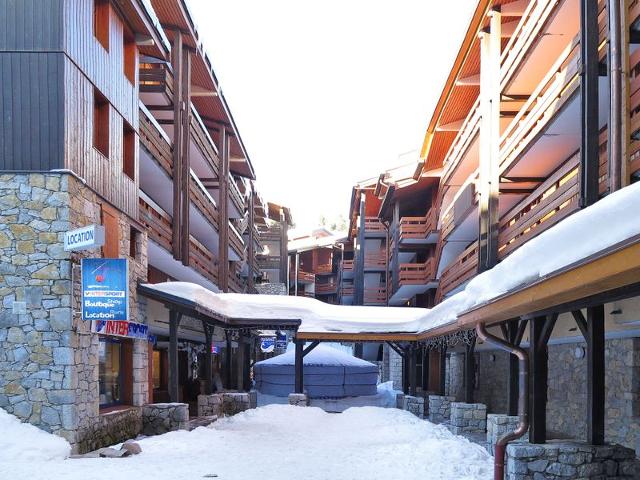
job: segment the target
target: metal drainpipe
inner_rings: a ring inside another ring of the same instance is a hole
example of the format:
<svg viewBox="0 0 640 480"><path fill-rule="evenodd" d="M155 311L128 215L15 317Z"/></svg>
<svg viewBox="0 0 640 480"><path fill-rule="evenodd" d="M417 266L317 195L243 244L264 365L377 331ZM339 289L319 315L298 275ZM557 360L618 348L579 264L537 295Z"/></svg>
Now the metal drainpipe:
<svg viewBox="0 0 640 480"><path fill-rule="evenodd" d="M622 169L622 147L621 143L622 101L621 95L622 85L620 14L620 0L608 0L609 24L609 62L610 68L609 73L610 103L608 137L609 172L609 193L619 190L622 185L621 177Z"/></svg>
<svg viewBox="0 0 640 480"><path fill-rule="evenodd" d="M522 349L488 333L484 324L480 323L476 325L477 336L483 341L518 357L519 361L519 386L518 413L519 421L518 426L515 430L504 435L496 441L494 460L494 480L503 480L504 478L506 445L511 441L521 437L526 433L529 427L528 412L528 390L529 360L526 351Z"/></svg>

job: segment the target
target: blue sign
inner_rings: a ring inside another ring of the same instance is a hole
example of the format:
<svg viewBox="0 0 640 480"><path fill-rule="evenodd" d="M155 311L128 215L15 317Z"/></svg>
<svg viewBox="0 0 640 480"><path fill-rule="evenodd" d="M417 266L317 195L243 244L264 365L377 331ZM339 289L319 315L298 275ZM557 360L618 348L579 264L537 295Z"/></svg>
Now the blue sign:
<svg viewBox="0 0 640 480"><path fill-rule="evenodd" d="M287 346L287 337L285 333L278 331L276 334L275 347L276 349L285 350L286 350Z"/></svg>
<svg viewBox="0 0 640 480"><path fill-rule="evenodd" d="M270 353L274 351L275 345L275 337L262 337L261 340L261 351L265 353Z"/></svg>
<svg viewBox="0 0 640 480"><path fill-rule="evenodd" d="M82 320L128 320L128 263L126 259L84 258L82 262Z"/></svg>

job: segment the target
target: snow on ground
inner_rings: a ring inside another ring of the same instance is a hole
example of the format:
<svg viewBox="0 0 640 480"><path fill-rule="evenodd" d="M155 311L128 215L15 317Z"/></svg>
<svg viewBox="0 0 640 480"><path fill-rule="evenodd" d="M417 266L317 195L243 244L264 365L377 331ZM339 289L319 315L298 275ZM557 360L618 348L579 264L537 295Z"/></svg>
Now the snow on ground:
<svg viewBox="0 0 640 480"><path fill-rule="evenodd" d="M341 414L329 414L318 408L269 405L220 420L209 427L201 427L191 432L179 431L140 440L143 453L133 457L117 459L46 459L35 454L46 441L35 439L28 444L21 442L21 450L33 452L14 459L0 456L0 478L15 479L78 480L130 480L197 479L216 474L220 480L284 480L298 478L313 480L345 480L349 479L386 480L395 478L429 480L484 480L492 477L492 459L484 449L461 437L454 436L444 427L431 424L401 410L371 407L353 408Z"/></svg>
<svg viewBox="0 0 640 480"><path fill-rule="evenodd" d="M26 462L41 462L53 459L63 459L69 455L71 448L68 442L62 438L47 433L30 424L22 423L19 419L0 408L0 473L3 465L13 461ZM0 479L10 478L0 474Z"/></svg>

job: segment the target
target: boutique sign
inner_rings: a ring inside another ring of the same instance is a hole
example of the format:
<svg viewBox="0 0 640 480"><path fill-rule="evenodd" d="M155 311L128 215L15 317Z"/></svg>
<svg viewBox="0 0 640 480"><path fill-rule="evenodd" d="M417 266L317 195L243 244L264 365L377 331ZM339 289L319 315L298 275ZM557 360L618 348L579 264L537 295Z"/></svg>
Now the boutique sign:
<svg viewBox="0 0 640 480"><path fill-rule="evenodd" d="M94 323L94 332L107 335L117 336L138 339L149 339L148 326L146 325L133 322L123 321L103 320L99 320Z"/></svg>
<svg viewBox="0 0 640 480"><path fill-rule="evenodd" d="M124 321L128 320L128 302L129 298L128 285L128 263L126 259L84 258L82 262L82 319L86 321L95 320L101 320Z"/></svg>

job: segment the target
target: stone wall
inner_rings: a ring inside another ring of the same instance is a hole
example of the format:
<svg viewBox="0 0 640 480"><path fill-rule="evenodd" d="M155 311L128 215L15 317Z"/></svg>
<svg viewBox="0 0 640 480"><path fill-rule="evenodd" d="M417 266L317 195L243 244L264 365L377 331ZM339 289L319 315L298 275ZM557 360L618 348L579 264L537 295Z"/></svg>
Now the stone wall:
<svg viewBox="0 0 640 480"><path fill-rule="evenodd" d="M402 367L403 363L402 358L397 352L387 345L385 345L385 348L388 352L388 374L387 381L393 381L393 388L396 390L402 390L403 384L402 371Z"/></svg>
<svg viewBox="0 0 640 480"><path fill-rule="evenodd" d="M94 223L100 224L100 199L76 177L67 173L0 174L0 297L2 304L0 315L0 406L21 419L66 438L76 451L96 443L96 425L106 424L111 417L99 418L98 375L98 335L90 332L91 323L80 320L80 260L83 255L100 255L99 249L77 253L65 252L63 246L64 231ZM146 236L143 232L138 239L138 258L130 258L131 320L143 321L135 290L138 280L146 280ZM148 380L146 366L146 341L134 341L134 355L133 404L141 405L147 402ZM121 257L128 257L130 228L126 216L119 215Z"/></svg>
<svg viewBox="0 0 640 480"><path fill-rule="evenodd" d="M212 416L216 416L218 417L222 416L222 398L221 394L211 394L207 395L198 395L198 417Z"/></svg>
<svg viewBox="0 0 640 480"><path fill-rule="evenodd" d="M407 395L402 395L402 409L422 419L425 417L425 398Z"/></svg>
<svg viewBox="0 0 640 480"><path fill-rule="evenodd" d="M468 433L486 432L487 409L486 405L477 403L451 402L450 423L452 427L452 433L458 435Z"/></svg>
<svg viewBox="0 0 640 480"><path fill-rule="evenodd" d="M292 393L288 395L288 401L289 405L298 406L302 406L304 407L309 406L309 399L306 394L302 394Z"/></svg>
<svg viewBox="0 0 640 480"><path fill-rule="evenodd" d="M497 441L506 434L515 431L519 422L519 416L509 416L505 414L487 414L487 428L486 437L487 449L493 456L495 452L495 445ZM519 439L515 441L519 443L528 442L529 435L528 432Z"/></svg>
<svg viewBox="0 0 640 480"><path fill-rule="evenodd" d="M92 451L102 447L117 444L136 437L142 430L142 413L140 407L131 407L103 414L94 417L93 424L89 427L91 432L85 431L84 439L78 444L78 450L84 452Z"/></svg>
<svg viewBox="0 0 640 480"><path fill-rule="evenodd" d="M456 352L452 352L446 356L445 395L455 397L455 400L460 401L464 400L464 353Z"/></svg>
<svg viewBox="0 0 640 480"><path fill-rule="evenodd" d="M606 442L617 443L635 449L640 453L640 339L636 338L606 340L605 346L606 382ZM547 406L547 429L551 438L572 438L578 440L586 440L586 397L587 393L586 370L586 357L576 358L576 348L587 348L583 342L549 345L548 401ZM479 371L478 387L475 393L477 400L487 404L489 413L506 413L507 401L506 391L507 373L507 358L505 352L495 351L485 351L476 354ZM495 355L495 360L491 360L491 355Z"/></svg>
<svg viewBox="0 0 640 480"><path fill-rule="evenodd" d="M157 404L149 404L142 407L142 433L145 435L157 435L177 430L187 430L189 421L189 408L187 403L159 403Z"/></svg>
<svg viewBox="0 0 640 480"><path fill-rule="evenodd" d="M576 443L564 442L554 442L542 445L520 444L510 444L507 448L506 476L507 480L570 479L640 479L640 461L635 459L635 452L631 449L619 446L593 446Z"/></svg>
<svg viewBox="0 0 640 480"><path fill-rule="evenodd" d="M258 294L271 295L288 295L286 284L282 283L261 283L259 284L255 284L255 288Z"/></svg>
<svg viewBox="0 0 640 480"><path fill-rule="evenodd" d="M441 423L450 421L451 403L455 401L455 397L451 396L430 395L428 398L428 402L429 406L428 411L429 420L433 423Z"/></svg>

